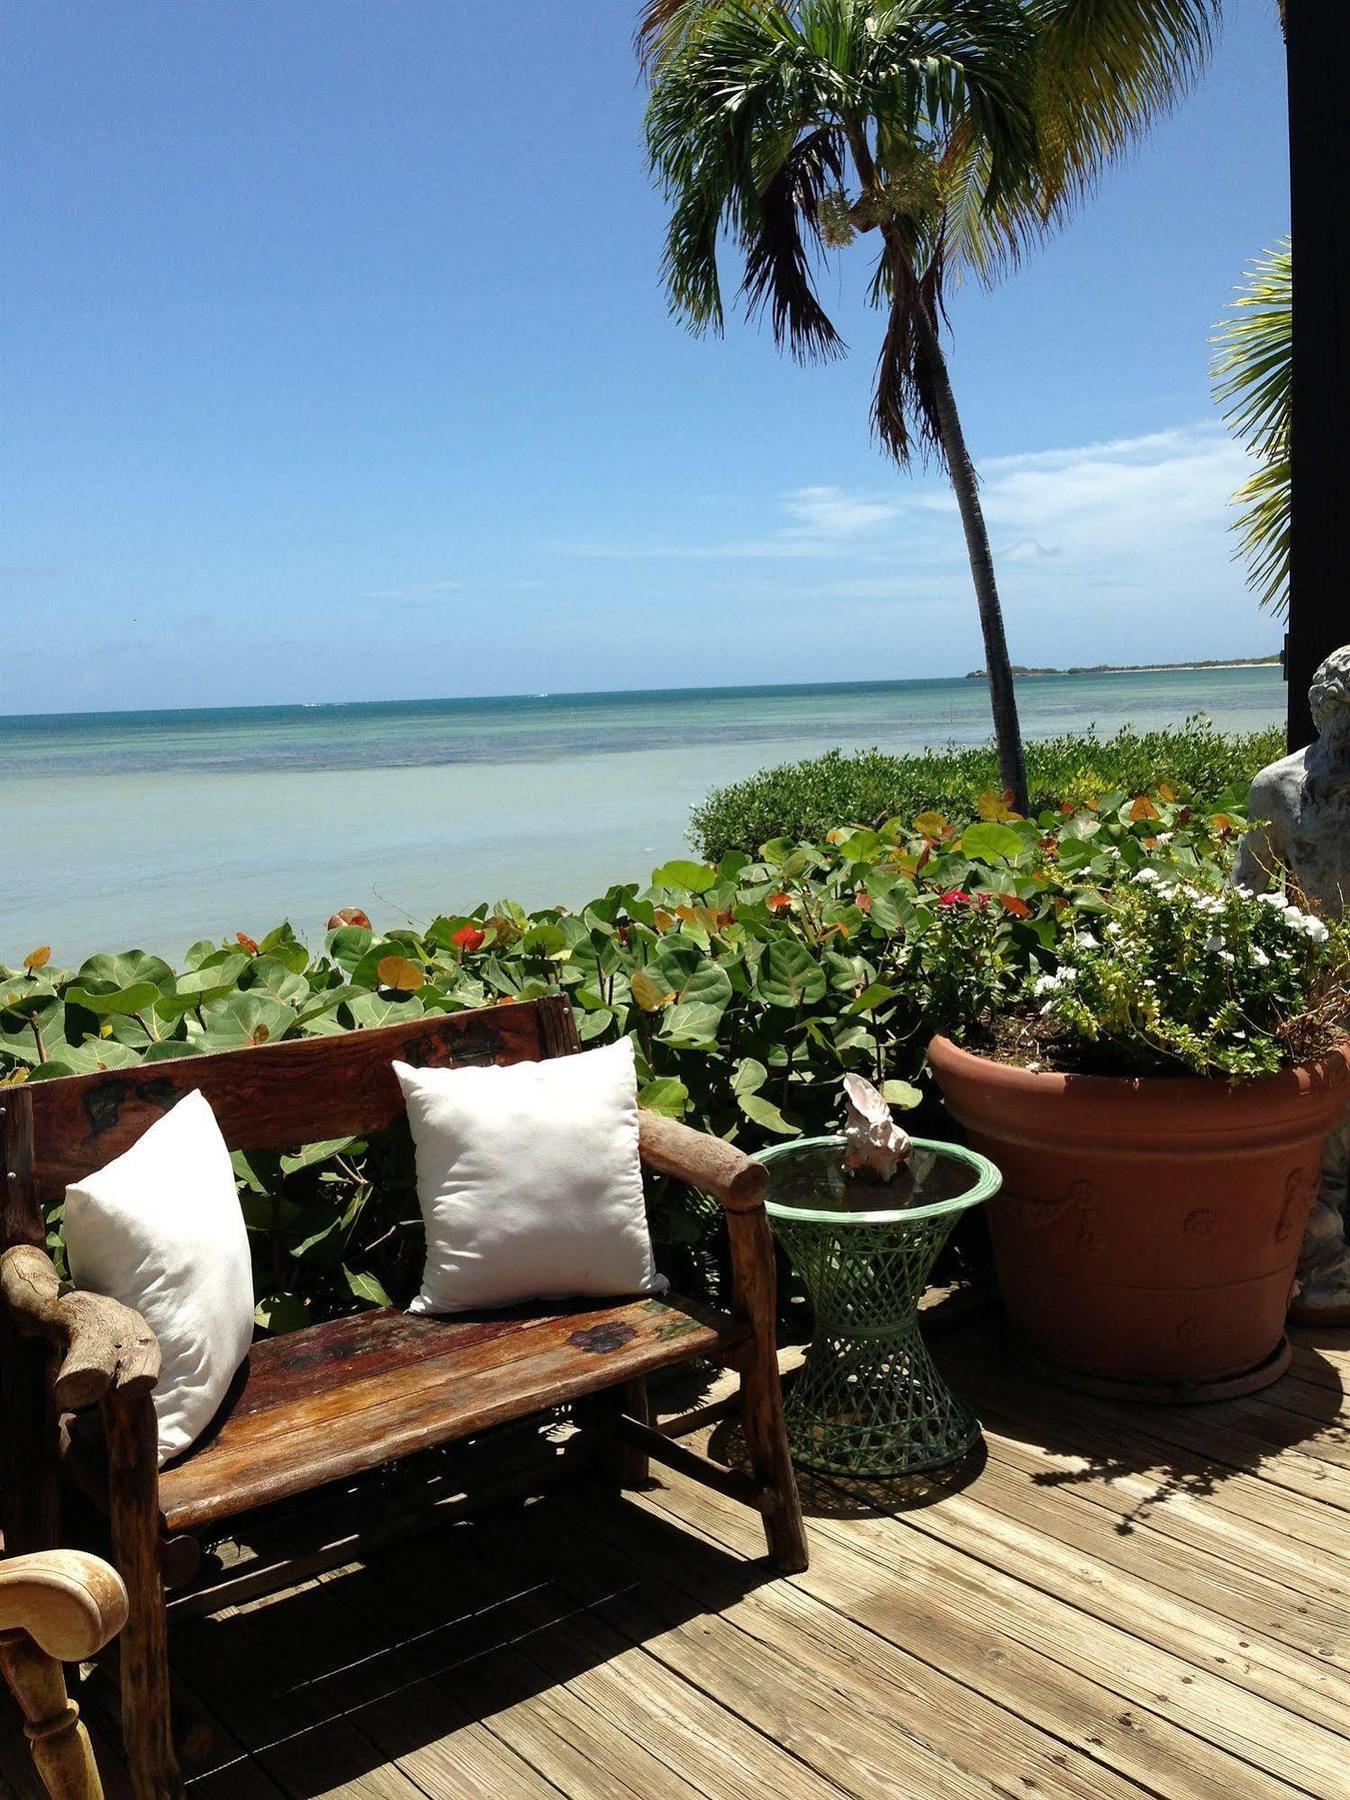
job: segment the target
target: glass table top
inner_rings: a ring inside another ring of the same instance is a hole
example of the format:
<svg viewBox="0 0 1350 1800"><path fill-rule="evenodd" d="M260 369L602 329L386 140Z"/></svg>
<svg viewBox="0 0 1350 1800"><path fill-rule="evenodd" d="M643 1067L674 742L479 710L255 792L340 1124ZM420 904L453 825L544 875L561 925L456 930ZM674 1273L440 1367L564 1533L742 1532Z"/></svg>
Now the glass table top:
<svg viewBox="0 0 1350 1800"><path fill-rule="evenodd" d="M766 1202L769 1212L785 1218L812 1219L835 1223L877 1223L930 1217L978 1204L992 1196L1002 1183L998 1170L987 1159L963 1147L934 1140L913 1138L911 1156L887 1184L868 1171L843 1170L844 1137L835 1136L795 1141L755 1153L752 1159L769 1169L770 1182Z"/></svg>

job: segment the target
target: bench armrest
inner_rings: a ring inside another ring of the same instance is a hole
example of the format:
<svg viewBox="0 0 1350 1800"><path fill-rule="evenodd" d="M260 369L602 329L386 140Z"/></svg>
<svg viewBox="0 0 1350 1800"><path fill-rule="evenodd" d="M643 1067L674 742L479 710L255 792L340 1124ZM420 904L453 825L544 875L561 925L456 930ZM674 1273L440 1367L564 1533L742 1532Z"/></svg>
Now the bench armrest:
<svg viewBox="0 0 1350 1800"><path fill-rule="evenodd" d="M639 1145L642 1162L651 1168L682 1181L716 1199L729 1213L747 1213L761 1209L768 1184L768 1171L726 1140L693 1129L678 1121L649 1112L641 1112L639 1122Z"/></svg>
<svg viewBox="0 0 1350 1800"><path fill-rule="evenodd" d="M160 1350L156 1338L139 1314L108 1297L76 1290L61 1296L59 1276L49 1256L35 1245L16 1245L0 1256L0 1298L20 1335L43 1335L65 1351L54 1385L54 1398L62 1410L78 1411L98 1403L111 1389L128 1396L151 1392L160 1374Z"/></svg>

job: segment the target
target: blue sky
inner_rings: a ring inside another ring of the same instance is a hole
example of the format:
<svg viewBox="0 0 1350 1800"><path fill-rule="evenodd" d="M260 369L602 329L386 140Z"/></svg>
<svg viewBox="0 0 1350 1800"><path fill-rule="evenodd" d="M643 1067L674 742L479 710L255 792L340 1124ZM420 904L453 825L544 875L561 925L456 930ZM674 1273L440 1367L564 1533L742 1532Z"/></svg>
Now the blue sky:
<svg viewBox="0 0 1350 1800"><path fill-rule="evenodd" d="M941 479L896 472L869 442L866 419L879 322L862 302L866 257L855 253L822 286L852 353L837 365L802 370L737 318L723 340L696 340L669 319L658 278L664 207L646 179L630 36L635 8L618 0L310 0L47 1L1 7L5 262L4 631L0 711L75 710L938 675L982 661L958 521ZM992 293L965 287L953 303L953 379L984 484L1014 660L1055 664L1261 654L1281 635L1245 594L1225 504L1244 464L1217 424L1207 382L1208 335L1249 259L1288 227L1283 62L1273 0L1230 0L1225 36L1205 80L1053 244Z"/></svg>

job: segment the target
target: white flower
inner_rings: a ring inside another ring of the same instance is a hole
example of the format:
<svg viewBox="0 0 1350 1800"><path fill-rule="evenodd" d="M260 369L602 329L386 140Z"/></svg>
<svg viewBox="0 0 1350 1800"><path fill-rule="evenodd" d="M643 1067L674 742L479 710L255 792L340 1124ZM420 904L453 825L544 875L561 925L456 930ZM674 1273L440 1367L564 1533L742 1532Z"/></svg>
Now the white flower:
<svg viewBox="0 0 1350 1800"><path fill-rule="evenodd" d="M1264 968L1269 966L1270 958L1259 946L1252 946L1252 960L1256 967Z"/></svg>
<svg viewBox="0 0 1350 1800"><path fill-rule="evenodd" d="M1223 940L1218 936L1211 936L1205 942L1203 947L1205 952L1210 954L1222 950L1223 946Z"/></svg>
<svg viewBox="0 0 1350 1800"><path fill-rule="evenodd" d="M1164 845L1172 841L1173 833L1169 831L1156 834L1155 839L1155 844Z"/></svg>
<svg viewBox="0 0 1350 1800"><path fill-rule="evenodd" d="M1143 867L1137 873L1135 879L1141 883L1158 883L1161 879L1159 873L1151 867Z"/></svg>
<svg viewBox="0 0 1350 1800"><path fill-rule="evenodd" d="M1305 919L1304 929L1305 933L1313 943L1319 944L1325 942L1329 935L1328 929L1323 921L1311 915L1304 915Z"/></svg>
<svg viewBox="0 0 1350 1800"><path fill-rule="evenodd" d="M1290 902L1282 892L1265 892L1256 897L1263 903L1281 911L1289 910Z"/></svg>
<svg viewBox="0 0 1350 1800"><path fill-rule="evenodd" d="M1114 920L1107 925L1106 930L1108 935L1114 938L1121 936L1123 928L1119 922Z"/></svg>

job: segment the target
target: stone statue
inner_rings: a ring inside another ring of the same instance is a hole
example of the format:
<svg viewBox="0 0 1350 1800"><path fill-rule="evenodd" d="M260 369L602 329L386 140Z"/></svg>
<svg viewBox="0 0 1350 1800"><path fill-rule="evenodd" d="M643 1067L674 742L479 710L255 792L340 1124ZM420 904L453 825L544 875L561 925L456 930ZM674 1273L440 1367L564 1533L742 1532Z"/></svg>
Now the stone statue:
<svg viewBox="0 0 1350 1800"><path fill-rule="evenodd" d="M1241 843L1233 874L1234 884L1259 892L1267 891L1287 870L1313 910L1327 917L1342 916L1350 905L1350 644L1334 650L1316 670L1309 693L1311 713L1319 734L1315 743L1264 768L1252 782L1248 811L1255 824ZM1347 1167L1350 1163L1350 1111L1345 1124L1328 1139L1320 1193L1310 1216L1299 1264L1299 1291L1294 1311L1303 1322L1350 1323L1350 1250L1346 1238Z"/></svg>

